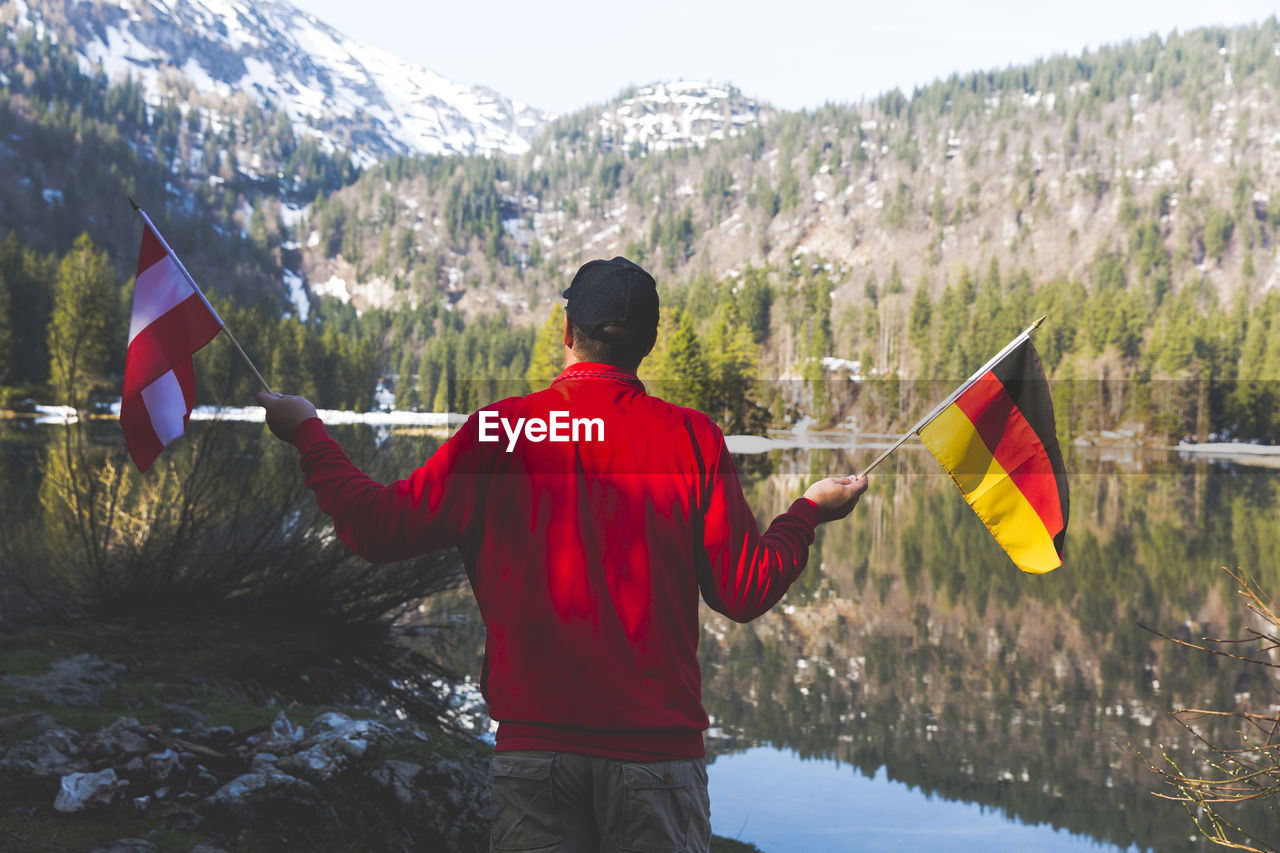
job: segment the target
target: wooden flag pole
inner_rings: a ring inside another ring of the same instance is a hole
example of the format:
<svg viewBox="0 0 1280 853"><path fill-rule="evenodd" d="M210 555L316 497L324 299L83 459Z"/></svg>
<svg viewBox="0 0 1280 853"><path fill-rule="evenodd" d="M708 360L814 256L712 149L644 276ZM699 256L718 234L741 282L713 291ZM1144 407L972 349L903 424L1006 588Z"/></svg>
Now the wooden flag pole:
<svg viewBox="0 0 1280 853"><path fill-rule="evenodd" d="M1044 314L1011 341L913 426L911 430L901 436L896 442L883 452L857 476L864 477L894 451L922 429L957 399L995 365L1026 339L1048 317Z"/></svg>
<svg viewBox="0 0 1280 853"><path fill-rule="evenodd" d="M209 302L205 295L144 210L130 196L129 201L133 208L141 217L146 225L157 238L172 261L213 316L236 350L262 386L270 395L275 393L268 384L218 313Z"/></svg>

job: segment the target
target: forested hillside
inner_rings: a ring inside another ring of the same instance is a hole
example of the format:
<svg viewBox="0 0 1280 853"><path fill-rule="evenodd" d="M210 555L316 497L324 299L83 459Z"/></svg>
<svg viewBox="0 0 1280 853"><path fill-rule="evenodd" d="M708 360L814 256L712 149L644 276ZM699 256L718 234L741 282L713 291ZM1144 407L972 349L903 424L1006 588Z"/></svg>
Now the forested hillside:
<svg viewBox="0 0 1280 853"><path fill-rule="evenodd" d="M724 100L724 114L751 114L722 139L660 152L624 144L604 108L555 121L521 161L398 161L377 167L315 207L306 266L359 302L423 304L443 298L469 313L545 316L562 282L583 259L620 253L651 266L666 285L669 305L689 302L695 332L704 337L727 309L736 318L759 310L761 283L768 325L749 375L776 378L839 377L817 359L869 377L959 378L1041 312L1051 317L1036 338L1052 378L1075 381L1063 392L1066 435L1129 426L1168 436L1217 433L1274 439L1275 397L1269 386L1235 381L1280 376L1280 347L1267 332L1280 302L1269 291L1280 279L1274 245L1280 201L1272 198L1280 128L1273 116L1280 68L1275 21L1240 30L1200 30L996 73L957 76L906 96L893 92L871 103L783 115ZM757 395L770 409L838 421L851 393L824 407L787 393L787 406L771 405L767 389Z"/></svg>
<svg viewBox="0 0 1280 853"><path fill-rule="evenodd" d="M1280 145L1280 29L1274 19L1244 28L1195 30L996 72L958 75L913 92L797 113L778 112L728 87L688 84L647 87L551 122L523 157L399 156L358 172L340 154L322 155L271 111L248 105L234 124L208 118L194 90L159 106L144 104L128 86L81 73L53 46L23 33L1 42L5 165L0 230L14 230L23 250L63 255L81 229L107 249L122 280L129 272L138 225L115 202L126 190L160 199L177 247L214 288L246 305L262 293L293 332L258 335L290 385L303 339L366 341L367 374L388 373L401 406L465 410L495 390L470 380L544 381L554 358L557 295L579 263L621 253L653 269L664 294L664 336L644 378L674 381L672 396L716 410L728 429L781 425L805 416L835 424L856 413L862 426L895 428L933 392L910 381L960 378L1036 316L1050 315L1035 339L1056 391L1061 431L1070 438L1125 427L1162 437L1223 435L1270 440L1280 437L1280 397L1266 380L1280 379L1280 335L1270 334L1277 311ZM11 297L9 336L34 334L28 299ZM10 369L10 385L45 381Z"/></svg>
<svg viewBox="0 0 1280 853"><path fill-rule="evenodd" d="M56 324L76 338L90 335L93 356L69 382L84 386L86 397L117 397L141 227L127 200L131 194L152 212L164 234L220 306L240 305L230 315L270 316L245 331L265 364L275 360L275 340L290 340L289 319L281 320L289 258L289 211L354 178L357 172L344 154L324 154L313 140L297 138L288 123L242 99L209 103L194 89L181 90L157 105L147 103L139 86L82 72L67 49L27 29L0 41L0 242L0 385L47 400L50 392L70 402L63 385L51 389L49 340ZM376 370L370 353L357 389L344 396L371 403ZM102 259L91 265L65 263L70 258ZM328 313L354 316L354 312L335 304Z"/></svg>

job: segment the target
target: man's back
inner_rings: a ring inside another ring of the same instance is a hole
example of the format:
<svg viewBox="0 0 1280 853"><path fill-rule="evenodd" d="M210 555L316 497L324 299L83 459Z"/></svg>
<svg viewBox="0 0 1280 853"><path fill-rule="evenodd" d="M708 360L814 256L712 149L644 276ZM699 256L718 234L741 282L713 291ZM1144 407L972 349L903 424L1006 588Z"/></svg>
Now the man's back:
<svg viewBox="0 0 1280 853"><path fill-rule="evenodd" d="M498 750L553 749L637 760L703 755L701 732L706 728L697 658L699 588L711 606L743 621L768 610L803 568L819 517L813 505L801 498L762 536L743 495L720 431L706 416L648 395L634 375L602 364L576 363L544 391L501 401L475 413L450 441L408 479L384 487L352 489L339 448L302 436L302 468L342 539L369 558L393 559L457 543L488 630L482 686L493 718L499 721Z"/></svg>
<svg viewBox="0 0 1280 853"><path fill-rule="evenodd" d="M566 371L549 389L493 406L510 425L525 417L548 423L565 421L569 441L519 439L509 453L507 435L486 454L494 473L482 501L482 524L462 543L474 590L487 626L485 690L503 747L511 749L563 749L635 759L702 755L701 731L705 726L696 656L698 583L694 544L699 541L709 457L714 458L719 432L705 417L647 395L634 377L603 365L579 364ZM575 421L579 427L578 441L571 440Z"/></svg>

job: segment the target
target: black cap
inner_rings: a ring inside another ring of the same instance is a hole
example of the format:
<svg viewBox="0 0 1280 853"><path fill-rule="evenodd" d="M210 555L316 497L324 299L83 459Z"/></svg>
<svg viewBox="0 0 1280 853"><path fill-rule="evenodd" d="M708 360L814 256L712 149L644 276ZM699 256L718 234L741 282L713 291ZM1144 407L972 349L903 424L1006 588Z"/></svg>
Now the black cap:
<svg viewBox="0 0 1280 853"><path fill-rule="evenodd" d="M566 311L575 326L594 337L601 326L610 323L618 323L643 331L655 331L659 321L659 303L655 279L641 267L622 257L616 257L610 260L593 260L583 265L575 275L569 287L561 295L568 300Z"/></svg>

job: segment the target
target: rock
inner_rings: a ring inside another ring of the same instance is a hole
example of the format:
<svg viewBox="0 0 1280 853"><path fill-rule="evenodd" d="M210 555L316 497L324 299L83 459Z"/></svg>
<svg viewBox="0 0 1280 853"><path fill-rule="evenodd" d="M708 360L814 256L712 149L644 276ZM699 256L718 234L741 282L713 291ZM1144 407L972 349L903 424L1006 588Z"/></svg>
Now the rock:
<svg viewBox="0 0 1280 853"><path fill-rule="evenodd" d="M103 847L94 848L90 853L152 853L158 849L154 843L142 839L130 838L125 838Z"/></svg>
<svg viewBox="0 0 1280 853"><path fill-rule="evenodd" d="M422 765L418 764L393 760L380 762L369 774L370 781L392 793L403 806L411 806L420 792L414 783L416 778L422 770Z"/></svg>
<svg viewBox="0 0 1280 853"><path fill-rule="evenodd" d="M121 762L127 759L144 755L153 751L152 728L142 726L136 719L121 717L109 725L86 736L82 744L85 753L102 760Z"/></svg>
<svg viewBox="0 0 1280 853"><path fill-rule="evenodd" d="M342 738L329 738L311 747L279 760L277 766L283 771L297 774L313 781L326 781L350 765L351 760L363 754L364 749L356 747L352 742Z"/></svg>
<svg viewBox="0 0 1280 853"><path fill-rule="evenodd" d="M0 778L12 780L26 776L44 778L60 777L72 773L89 769L91 765L83 755L80 745L81 736L73 729L55 722L36 737L10 747L0 761Z"/></svg>
<svg viewBox="0 0 1280 853"><path fill-rule="evenodd" d="M315 738L325 733L349 724L353 722L352 718L344 714L336 712L327 712L316 718L305 731L308 739Z"/></svg>
<svg viewBox="0 0 1280 853"><path fill-rule="evenodd" d="M81 811L92 806L109 805L123 789L127 787L128 782L118 779L114 769L108 768L96 773L79 772L66 775L61 779L61 788L55 800L54 806L57 811L64 813L72 813Z"/></svg>
<svg viewBox="0 0 1280 853"><path fill-rule="evenodd" d="M354 755L362 755L372 746L377 746L394 740L395 735L386 725L370 720L349 720L344 723L321 731L314 735L310 735L300 744L304 749L333 741L342 741L349 745L349 751Z"/></svg>
<svg viewBox="0 0 1280 853"><path fill-rule="evenodd" d="M272 736L278 740L298 741L304 737L304 731L302 727L292 724L288 719L283 711L280 711L272 722L271 731Z"/></svg>
<svg viewBox="0 0 1280 853"><path fill-rule="evenodd" d="M163 751L147 755L143 761L151 778L158 782L167 782L173 774L182 767L181 757L173 749L166 749Z"/></svg>
<svg viewBox="0 0 1280 853"><path fill-rule="evenodd" d="M478 809L484 810L489 798L491 785L487 769L487 762L480 760L469 764L451 759L442 759L426 766L417 779L419 787L432 793L432 797L438 801L447 801L458 814L473 812Z"/></svg>
<svg viewBox="0 0 1280 853"><path fill-rule="evenodd" d="M401 819L413 828L414 838L435 849L459 850L473 848L482 843L483 829L480 837L475 837L476 827L485 827L488 823L487 807L490 790L487 762L477 755L466 761L442 758L424 764L419 772L408 778L409 768L390 766L385 762L375 769L383 788L394 793L403 810ZM397 791L397 782L405 787Z"/></svg>
<svg viewBox="0 0 1280 853"><path fill-rule="evenodd" d="M390 729L379 723L367 720L352 720L348 718L343 723L333 719L334 725L318 727L316 735L309 735L302 744L304 749L280 760L278 765L282 770L303 776L313 781L326 781L349 766L354 759L362 757L370 747L391 740L394 736ZM344 715L333 714L323 716L340 717Z"/></svg>
<svg viewBox="0 0 1280 853"><path fill-rule="evenodd" d="M267 731L249 738L247 743L255 751L263 751L281 754L293 752L305 734L303 728L290 722L283 711L280 711Z"/></svg>
<svg viewBox="0 0 1280 853"><path fill-rule="evenodd" d="M230 805L247 800L251 796L260 792L269 794L282 791L298 792L310 795L318 795L317 789L311 784L273 768L267 768L240 775L220 788L211 799L212 804Z"/></svg>
<svg viewBox="0 0 1280 853"><path fill-rule="evenodd" d="M33 727L36 722L42 717L47 716L38 712L30 712L0 717L0 733L11 731L19 731Z"/></svg>
<svg viewBox="0 0 1280 853"><path fill-rule="evenodd" d="M27 725L26 729L40 733L44 733L53 730L59 730L78 734L75 730L62 723L54 717L48 714L41 713Z"/></svg>
<svg viewBox="0 0 1280 853"><path fill-rule="evenodd" d="M315 839L379 838L385 828L407 849L481 849L488 796L488 772L482 756L421 757L424 739L410 728L394 729L382 723L334 712L321 715L304 730L280 711L269 726L211 741L215 729L195 712L182 720L205 737L183 739L125 717L84 736L45 715L25 715L8 726L7 737L19 732L36 735L0 753L0 783L24 786L33 802L54 800L56 810L65 814L116 805L120 815L173 829L192 830L200 826L218 826L217 837L292 838L305 846ZM132 853L156 849L147 841L127 838L97 849L102 853ZM382 760L402 746L412 747L413 760ZM217 847L203 846L192 853L226 853ZM44 777L43 789L36 786L36 777Z"/></svg>
<svg viewBox="0 0 1280 853"><path fill-rule="evenodd" d="M188 831L196 829L204 823L204 818L191 808L181 804L168 804L163 806L160 814L164 828Z"/></svg>
<svg viewBox="0 0 1280 853"><path fill-rule="evenodd" d="M214 813L224 813L235 824L243 828L270 826L305 826L314 831L318 827L338 824L337 816L332 806L313 784L272 768L242 774L222 787L207 801Z"/></svg>
<svg viewBox="0 0 1280 853"><path fill-rule="evenodd" d="M209 793L217 790L219 786L218 778L203 765L197 765L194 774L191 778L189 784L190 789L197 792Z"/></svg>
<svg viewBox="0 0 1280 853"><path fill-rule="evenodd" d="M348 725L336 728L332 731L333 736L341 737L351 740L357 739L366 741L371 745L378 745L391 740L395 737L391 729L381 723L370 720L355 720Z"/></svg>
<svg viewBox="0 0 1280 853"><path fill-rule="evenodd" d="M190 853L229 853L222 848L206 844L200 844L194 847L193 847Z"/></svg>
<svg viewBox="0 0 1280 853"><path fill-rule="evenodd" d="M124 670L121 666L103 661L93 655L82 654L53 662L44 676L4 676L0 681L6 687L38 693L46 702L77 707L97 707L100 703L102 692L116 688L115 677Z"/></svg>

